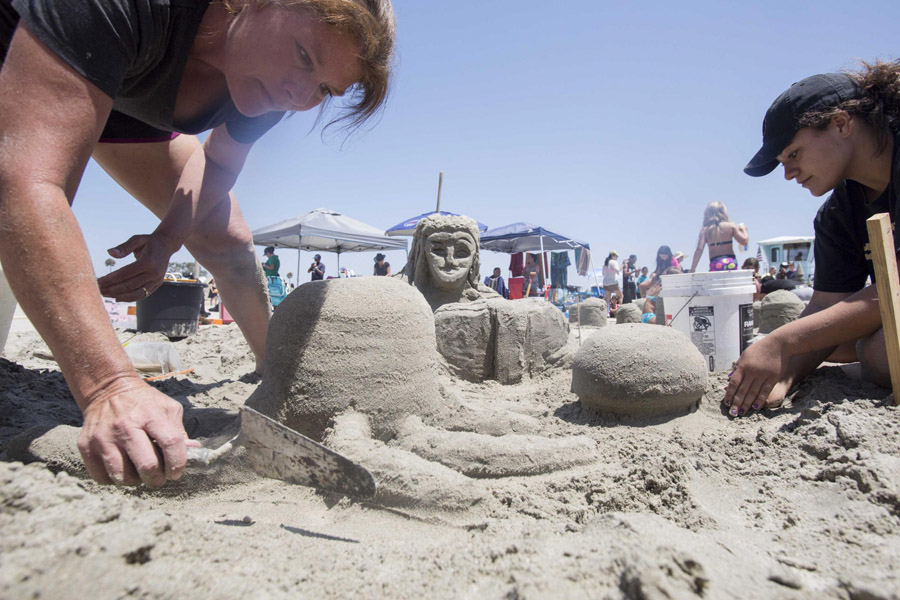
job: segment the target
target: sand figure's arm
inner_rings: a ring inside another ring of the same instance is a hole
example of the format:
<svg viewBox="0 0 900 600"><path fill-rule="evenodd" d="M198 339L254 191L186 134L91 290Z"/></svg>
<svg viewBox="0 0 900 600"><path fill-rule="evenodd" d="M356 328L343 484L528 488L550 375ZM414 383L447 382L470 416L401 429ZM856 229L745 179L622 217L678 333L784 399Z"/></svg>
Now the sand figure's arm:
<svg viewBox="0 0 900 600"><path fill-rule="evenodd" d="M768 401L776 402L778 398L773 397L771 393L782 394L805 377L840 346L870 336L882 326L875 286L870 286L826 308L806 314L796 321L780 327L746 350L740 358L730 380L723 400L732 416L743 416L752 408L756 409L766 406Z"/></svg>
<svg viewBox="0 0 900 600"><path fill-rule="evenodd" d="M350 412L336 417L331 431L324 441L326 445L360 463L372 473L377 483L375 502L383 505L405 509L434 509L448 511L467 511L488 501L489 495L480 484L442 465L431 462L403 449L390 447L373 438L368 418L359 412Z"/></svg>
<svg viewBox="0 0 900 600"><path fill-rule="evenodd" d="M406 449L429 461L443 464L470 477L486 478L542 474L597 461L596 442L585 436L573 436L555 439L514 434L495 436L456 431L452 432L426 425L417 417L413 416L406 419L394 444Z"/></svg>
<svg viewBox="0 0 900 600"><path fill-rule="evenodd" d="M94 145L112 107L112 100L61 60L21 25L16 31L0 76L0 178L0 259L17 300L53 352L75 398L84 414L84 428L78 444L90 475L102 483L145 483L156 485L180 477L185 464L185 433L181 423L181 405L145 384L132 367L111 326L100 297L89 254L70 205ZM153 442L163 451L160 458Z"/></svg>

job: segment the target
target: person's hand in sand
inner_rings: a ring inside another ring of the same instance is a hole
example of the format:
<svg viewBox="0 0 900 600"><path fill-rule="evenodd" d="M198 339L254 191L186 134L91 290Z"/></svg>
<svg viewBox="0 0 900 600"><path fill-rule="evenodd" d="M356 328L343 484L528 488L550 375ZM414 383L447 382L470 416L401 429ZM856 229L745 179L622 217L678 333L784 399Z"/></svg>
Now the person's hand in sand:
<svg viewBox="0 0 900 600"><path fill-rule="evenodd" d="M182 424L182 406L167 396L148 386L138 377L119 378L110 385L102 388L95 397L86 398L82 406L85 421L77 443L89 475L101 484L136 485L142 483L158 488L168 480L180 479L186 464L186 446L200 446L197 442L188 439Z"/></svg>
<svg viewBox="0 0 900 600"><path fill-rule="evenodd" d="M133 263L129 264L98 279L101 294L121 302L130 302L146 298L162 284L171 256L179 247L167 247L160 235L152 234L150 235L135 235L122 244L110 249L108 253L115 258L124 258L133 253L136 259Z"/></svg>
<svg viewBox="0 0 900 600"><path fill-rule="evenodd" d="M784 397L777 398L771 394L785 375L791 358L779 336L770 335L758 341L744 351L730 377L723 403L728 407L730 416L743 416L752 409L757 410L767 406L780 404ZM783 384L776 392L775 396L786 391Z"/></svg>

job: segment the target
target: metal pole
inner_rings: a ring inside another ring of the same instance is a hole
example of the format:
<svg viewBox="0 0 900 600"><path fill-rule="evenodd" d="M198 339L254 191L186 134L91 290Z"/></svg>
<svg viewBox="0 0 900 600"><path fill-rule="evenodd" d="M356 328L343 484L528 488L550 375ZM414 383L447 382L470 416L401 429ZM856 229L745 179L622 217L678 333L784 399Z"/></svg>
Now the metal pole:
<svg viewBox="0 0 900 600"><path fill-rule="evenodd" d="M540 260L541 272L543 276L544 281L544 285L542 288L542 294L547 284L547 279L546 266L544 260L544 254L543 235L539 236L540 243L540 247L541 251L539 259Z"/></svg>
<svg viewBox="0 0 900 600"><path fill-rule="evenodd" d="M443 172L439 172L439 183L437 197L437 203L435 212L440 213L441 192L443 176Z"/></svg>

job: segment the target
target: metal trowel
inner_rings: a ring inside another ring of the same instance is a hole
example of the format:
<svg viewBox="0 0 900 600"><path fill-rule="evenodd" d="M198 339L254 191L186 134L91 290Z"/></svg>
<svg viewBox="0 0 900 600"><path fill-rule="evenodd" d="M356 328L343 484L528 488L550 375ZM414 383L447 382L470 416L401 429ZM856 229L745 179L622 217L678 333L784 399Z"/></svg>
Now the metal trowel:
<svg viewBox="0 0 900 600"><path fill-rule="evenodd" d="M217 449L187 447L189 468L207 467L239 445L246 448L248 457L255 471L263 476L360 498L372 498L376 491L376 483L370 472L360 465L303 435L246 406L240 408L241 420L240 433Z"/></svg>

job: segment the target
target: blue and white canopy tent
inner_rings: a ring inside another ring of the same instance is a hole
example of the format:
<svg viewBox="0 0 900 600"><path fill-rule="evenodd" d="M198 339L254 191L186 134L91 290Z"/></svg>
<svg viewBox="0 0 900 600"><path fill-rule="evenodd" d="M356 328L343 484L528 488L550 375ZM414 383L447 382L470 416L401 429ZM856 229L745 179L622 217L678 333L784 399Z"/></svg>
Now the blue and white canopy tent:
<svg viewBox="0 0 900 600"><path fill-rule="evenodd" d="M410 237L414 235L417 224L423 219L437 213L433 212L425 213L404 221L392 227L384 232L386 236L406 236ZM487 225L478 222L478 230L483 233L488 229ZM445 211L440 211L439 214L447 216L459 216L459 214Z"/></svg>
<svg viewBox="0 0 900 600"><path fill-rule="evenodd" d="M545 251L573 250L579 247L589 250L589 244L548 230L542 227L523 222L519 222L486 231L481 236L481 249L511 254L522 252L540 252L542 256ZM600 288L591 258L591 267L598 289Z"/></svg>
<svg viewBox="0 0 900 600"><path fill-rule="evenodd" d="M298 248L298 279L300 271L300 250L323 252L335 252L338 256L338 272L340 268L340 254L347 252L359 252L383 250L403 250L408 252L408 240L387 237L382 230L347 216L326 208L319 208L299 216L253 230L253 244L260 246L273 246L277 248Z"/></svg>

